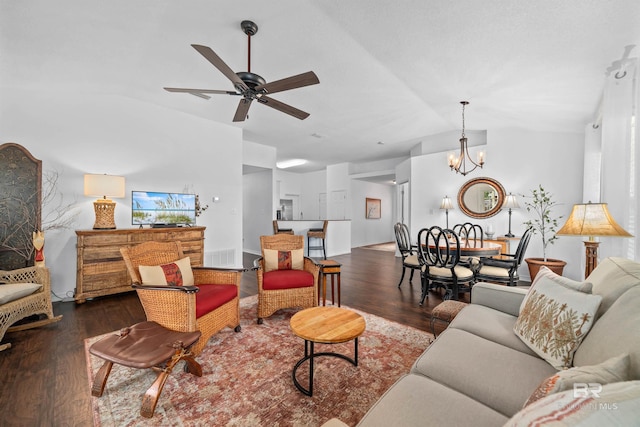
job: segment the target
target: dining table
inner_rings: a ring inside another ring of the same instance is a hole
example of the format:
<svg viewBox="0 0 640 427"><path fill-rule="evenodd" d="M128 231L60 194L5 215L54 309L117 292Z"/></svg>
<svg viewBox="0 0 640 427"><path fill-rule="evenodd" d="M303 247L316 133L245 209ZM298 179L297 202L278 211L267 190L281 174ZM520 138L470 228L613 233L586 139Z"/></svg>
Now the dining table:
<svg viewBox="0 0 640 427"><path fill-rule="evenodd" d="M472 256L476 257L500 255L502 247L503 246L498 243L483 241L479 239L460 239L460 256ZM429 247L433 249L436 245L430 242ZM452 248L455 246L455 242L453 242Z"/></svg>

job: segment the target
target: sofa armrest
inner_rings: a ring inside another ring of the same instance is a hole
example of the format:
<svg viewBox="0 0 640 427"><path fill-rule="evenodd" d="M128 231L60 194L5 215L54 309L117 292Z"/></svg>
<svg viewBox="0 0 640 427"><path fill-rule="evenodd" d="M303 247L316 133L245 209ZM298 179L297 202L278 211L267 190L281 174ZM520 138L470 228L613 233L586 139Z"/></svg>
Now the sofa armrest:
<svg viewBox="0 0 640 427"><path fill-rule="evenodd" d="M524 298L527 293L526 289L519 288L482 282L478 282L472 287L471 294L471 303L485 306L518 317L520 306Z"/></svg>

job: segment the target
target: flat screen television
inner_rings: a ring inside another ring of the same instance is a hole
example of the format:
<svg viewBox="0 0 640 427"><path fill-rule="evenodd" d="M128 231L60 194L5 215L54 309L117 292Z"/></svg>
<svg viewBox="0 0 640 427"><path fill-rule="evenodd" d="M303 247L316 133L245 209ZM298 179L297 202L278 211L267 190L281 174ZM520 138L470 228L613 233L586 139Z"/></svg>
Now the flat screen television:
<svg viewBox="0 0 640 427"><path fill-rule="evenodd" d="M132 191L132 225L150 225L155 227L185 225L195 225L196 221L196 194L175 193L140 191Z"/></svg>

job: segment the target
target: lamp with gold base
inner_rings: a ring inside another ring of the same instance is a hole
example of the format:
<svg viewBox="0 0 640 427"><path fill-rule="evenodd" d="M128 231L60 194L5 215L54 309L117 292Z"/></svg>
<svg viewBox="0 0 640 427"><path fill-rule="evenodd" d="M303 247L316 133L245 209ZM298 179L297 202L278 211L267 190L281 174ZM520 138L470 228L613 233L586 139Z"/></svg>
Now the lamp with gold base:
<svg viewBox="0 0 640 427"><path fill-rule="evenodd" d="M453 204L451 199L447 196L445 196L442 200L440 205L440 209L444 209L446 214L446 226L447 230L449 228L448 221L448 216L449 210L454 209Z"/></svg>
<svg viewBox="0 0 640 427"><path fill-rule="evenodd" d="M585 278L589 276L593 270L597 266L598 254L598 247L600 242L595 241L594 237L605 237L609 236L624 237L634 237L621 227L612 217L607 207L607 203L589 203L585 204L575 204L566 222L556 234L559 235L572 235L589 236L589 241L584 241L586 254Z"/></svg>
<svg viewBox="0 0 640 427"><path fill-rule="evenodd" d="M96 218L93 229L116 229L114 215L116 203L108 198L123 198L125 194L125 178L120 176L92 174L84 174L84 195L102 197L94 202L94 209Z"/></svg>

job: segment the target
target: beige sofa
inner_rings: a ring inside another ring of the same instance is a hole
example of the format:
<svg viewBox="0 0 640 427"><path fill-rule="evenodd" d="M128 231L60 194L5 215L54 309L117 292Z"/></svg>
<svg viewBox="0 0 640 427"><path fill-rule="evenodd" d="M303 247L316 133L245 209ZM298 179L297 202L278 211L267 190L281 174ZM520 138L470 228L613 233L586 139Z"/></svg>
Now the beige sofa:
<svg viewBox="0 0 640 427"><path fill-rule="evenodd" d="M378 426L502 426L512 418L517 419L525 402L542 381L559 372L524 343L513 331L526 290L480 282L474 286L471 304L463 309L450 325L416 361L409 374L399 379L366 414L358 425L363 427ZM573 360L574 366L596 365L622 353L630 353L630 378L640 381L640 263L620 258L606 258L587 279L593 284L592 294L603 296L593 326L575 352ZM635 390L640 390L640 382L624 382ZM630 405L640 412L640 398ZM622 412L611 411L605 415L620 415ZM620 405L616 410L629 410L626 406ZM613 421L614 425L628 425ZM634 412L637 423L640 416Z"/></svg>

